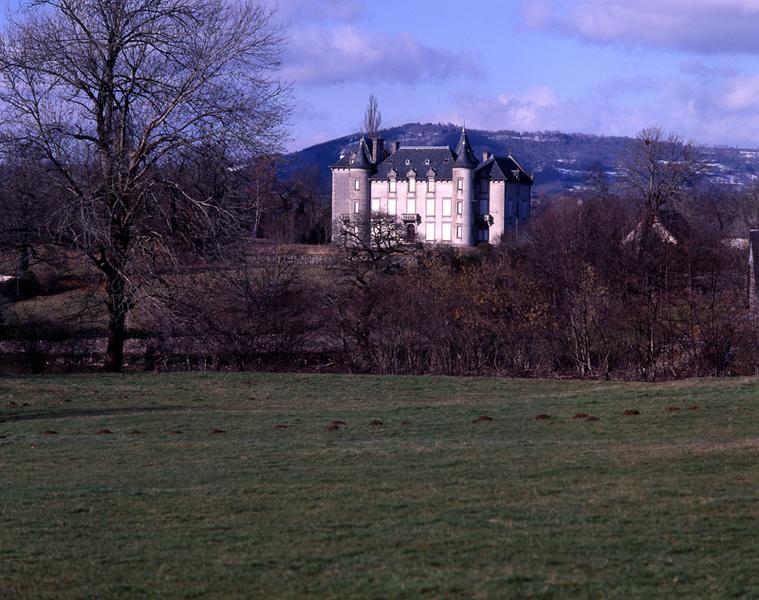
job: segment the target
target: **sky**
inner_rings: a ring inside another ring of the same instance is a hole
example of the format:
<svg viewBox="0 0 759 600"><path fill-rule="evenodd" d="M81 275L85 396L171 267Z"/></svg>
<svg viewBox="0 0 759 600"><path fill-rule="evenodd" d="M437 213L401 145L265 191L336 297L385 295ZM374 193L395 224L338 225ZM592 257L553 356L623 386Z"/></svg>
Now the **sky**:
<svg viewBox="0 0 759 600"><path fill-rule="evenodd" d="M418 121L452 123L478 129L545 130L631 136L649 125L658 125L696 143L759 147L759 0L292 0L265 0L278 5L277 19L287 27L288 42L279 76L293 85L294 101L289 150L295 150L358 131L370 93L378 98L384 127Z"/></svg>

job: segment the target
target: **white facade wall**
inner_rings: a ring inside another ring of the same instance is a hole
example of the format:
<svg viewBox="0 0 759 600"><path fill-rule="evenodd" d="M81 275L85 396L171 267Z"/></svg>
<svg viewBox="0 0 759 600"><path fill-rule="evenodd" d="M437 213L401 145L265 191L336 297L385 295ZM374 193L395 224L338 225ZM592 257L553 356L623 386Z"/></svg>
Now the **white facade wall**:
<svg viewBox="0 0 759 600"><path fill-rule="evenodd" d="M489 238L490 243L496 243L502 236L505 230L505 204L506 184L502 181L491 181L489 184L489 193L490 197L489 208L489 213L493 220L490 227Z"/></svg>
<svg viewBox="0 0 759 600"><path fill-rule="evenodd" d="M418 216L416 227L419 239L429 243L443 242L455 245L469 245L467 221L468 203L462 194L457 193L455 181L434 179L434 191L428 193L428 179L423 176L417 178L414 191L409 190L409 180L403 175L396 179L396 192L391 193L389 180L376 180L371 182L371 210L398 216L413 214Z"/></svg>

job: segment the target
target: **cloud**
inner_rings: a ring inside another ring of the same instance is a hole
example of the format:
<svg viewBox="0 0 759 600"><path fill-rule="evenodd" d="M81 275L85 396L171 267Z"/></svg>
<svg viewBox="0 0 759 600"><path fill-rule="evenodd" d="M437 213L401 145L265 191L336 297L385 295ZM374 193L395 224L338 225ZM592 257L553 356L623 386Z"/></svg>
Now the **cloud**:
<svg viewBox="0 0 759 600"><path fill-rule="evenodd" d="M517 92L511 91L488 97L472 94L463 94L454 98L452 109L433 116L436 121L462 123L474 128L528 131L553 130L611 135L634 135L646 126L658 124L669 130L700 143L756 147L759 136L759 74L725 74L721 77L710 81L698 76L683 76L678 78L636 77L608 81L577 96L563 97L549 86L540 86Z"/></svg>
<svg viewBox="0 0 759 600"><path fill-rule="evenodd" d="M316 85L340 85L345 83L389 81L408 84L426 81L441 81L459 77L477 78L482 75L481 69L475 60L470 56L424 45L408 33L389 34L362 30L347 24L330 28L302 27L293 31L283 62L282 78L301 84Z"/></svg>
<svg viewBox="0 0 759 600"><path fill-rule="evenodd" d="M522 0L522 17L526 28L559 32L563 34L596 43L673 49L707 54L726 53L759 54L759 2L753 0Z"/></svg>

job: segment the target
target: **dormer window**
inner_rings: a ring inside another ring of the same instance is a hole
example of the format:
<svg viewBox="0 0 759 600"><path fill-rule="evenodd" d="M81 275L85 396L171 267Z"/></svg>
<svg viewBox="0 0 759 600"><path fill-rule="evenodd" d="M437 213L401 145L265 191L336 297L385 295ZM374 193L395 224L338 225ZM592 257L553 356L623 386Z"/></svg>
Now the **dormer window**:
<svg viewBox="0 0 759 600"><path fill-rule="evenodd" d="M429 166L430 164L430 159L425 159L425 165Z"/></svg>
<svg viewBox="0 0 759 600"><path fill-rule="evenodd" d="M410 159L406 159L405 161L405 165L409 166L411 164L411 160Z"/></svg>
<svg viewBox="0 0 759 600"><path fill-rule="evenodd" d="M427 193L434 193L435 191L435 178L430 176L427 180Z"/></svg>
<svg viewBox="0 0 759 600"><path fill-rule="evenodd" d="M394 177L389 180L389 192L393 194L396 193L397 187L397 181Z"/></svg>
<svg viewBox="0 0 759 600"><path fill-rule="evenodd" d="M416 185L416 181L415 177L411 176L408 180L408 192L411 193L415 193Z"/></svg>

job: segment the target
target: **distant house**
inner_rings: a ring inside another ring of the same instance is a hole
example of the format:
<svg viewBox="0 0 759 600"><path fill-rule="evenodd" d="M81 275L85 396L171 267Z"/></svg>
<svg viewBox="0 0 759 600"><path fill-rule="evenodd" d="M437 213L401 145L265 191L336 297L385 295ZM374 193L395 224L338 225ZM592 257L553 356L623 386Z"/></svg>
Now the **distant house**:
<svg viewBox="0 0 759 600"><path fill-rule="evenodd" d="M656 236L659 241L668 244L677 245L688 239L690 235L690 228L688 222L681 213L671 210L660 209L648 220L642 220L638 222L634 229L624 238L623 242L627 244L632 243L640 243L643 234L647 229Z"/></svg>
<svg viewBox="0 0 759 600"><path fill-rule="evenodd" d="M387 149L382 139L361 140L351 151L345 152L331 168L332 176L332 217L346 225L360 223L367 227L374 217L385 213L404 221L407 237L433 243L447 243L460 246L472 246L480 242L495 241L506 232L519 230L530 218L533 179L512 156L496 157L484 152L480 161L474 154L465 129L462 129L460 140L455 150L447 146L424 146L402 147L399 142L391 143Z"/></svg>

